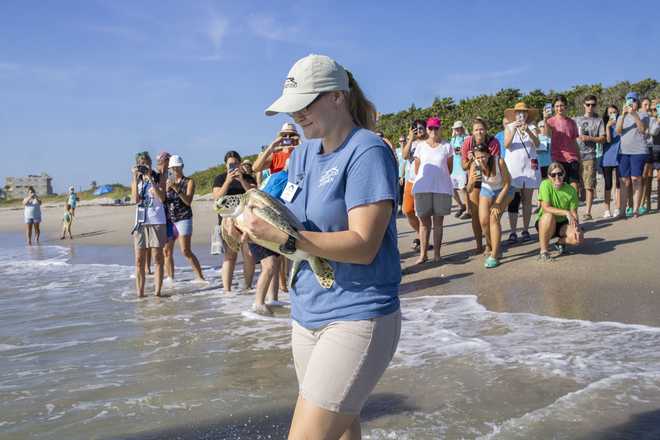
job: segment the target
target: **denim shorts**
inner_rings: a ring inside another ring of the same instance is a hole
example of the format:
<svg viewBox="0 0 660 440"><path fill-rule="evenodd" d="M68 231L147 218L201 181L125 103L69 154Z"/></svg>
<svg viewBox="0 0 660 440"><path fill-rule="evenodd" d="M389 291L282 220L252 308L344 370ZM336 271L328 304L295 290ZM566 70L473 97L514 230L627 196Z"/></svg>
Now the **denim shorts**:
<svg viewBox="0 0 660 440"><path fill-rule="evenodd" d="M499 189L493 190L487 187L483 186L482 186L480 190L480 196L489 198L494 199L500 194L501 190L502 189ZM509 188L508 194L509 198L514 196L516 192L516 188L512 187Z"/></svg>
<svg viewBox="0 0 660 440"><path fill-rule="evenodd" d="M193 222L192 218L188 219L182 220L174 223L176 230L175 235L182 236L191 236L193 232Z"/></svg>
<svg viewBox="0 0 660 440"><path fill-rule="evenodd" d="M619 154L619 171L620 177L642 177L644 167L649 155L647 154Z"/></svg>

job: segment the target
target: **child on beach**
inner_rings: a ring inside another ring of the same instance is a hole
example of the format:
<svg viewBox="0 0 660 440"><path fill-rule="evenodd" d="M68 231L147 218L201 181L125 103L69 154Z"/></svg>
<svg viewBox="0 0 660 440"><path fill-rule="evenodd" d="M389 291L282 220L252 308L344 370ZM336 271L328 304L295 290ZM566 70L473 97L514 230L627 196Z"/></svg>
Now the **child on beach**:
<svg viewBox="0 0 660 440"><path fill-rule="evenodd" d="M71 228L73 219L72 206L68 202L65 206L65 212L63 216L62 229L62 234L60 239L65 239L66 234L68 233L70 239L74 238L72 237Z"/></svg>

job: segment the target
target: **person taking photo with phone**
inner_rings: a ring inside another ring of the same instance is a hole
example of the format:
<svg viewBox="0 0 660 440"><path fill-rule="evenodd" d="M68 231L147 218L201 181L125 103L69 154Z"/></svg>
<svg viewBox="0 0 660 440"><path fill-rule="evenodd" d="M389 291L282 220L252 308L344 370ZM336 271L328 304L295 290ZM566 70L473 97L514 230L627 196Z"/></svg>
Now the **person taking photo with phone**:
<svg viewBox="0 0 660 440"><path fill-rule="evenodd" d="M646 138L650 121L647 113L639 112L639 95L635 92L629 92L626 96L626 101L622 111L622 115L617 119L616 131L621 137L621 143L619 165L619 172L622 181L621 196L621 206L626 208L629 199L632 198L633 204L632 208L627 207L624 213L620 213L622 218L633 216L637 217L646 213L646 208L641 207L642 191L642 178L644 167L648 158L648 147Z"/></svg>
<svg viewBox="0 0 660 440"><path fill-rule="evenodd" d="M226 172L222 173L215 178L213 186L213 197L215 201L226 195L237 195L245 193L248 189L257 188L256 180L251 175L243 173L241 169L241 157L239 153L233 150L226 153L224 160L226 168ZM223 255L222 272L222 280L225 293L231 292L233 275L237 258L237 254L223 242L222 251ZM254 274L255 264L254 259L250 251L247 243L242 243L241 247L241 251L243 259L244 289L251 289ZM227 230L231 229L232 225L230 219L224 219L220 216L218 216L219 225Z"/></svg>
<svg viewBox="0 0 660 440"><path fill-rule="evenodd" d="M587 95L583 101L584 111L583 116L579 116L574 118L578 128L579 136L577 142L580 152L580 181L585 191L586 211L582 220L592 220L592 208L596 184L596 143L603 144L607 139L602 118L598 117L596 112L597 100L596 95Z"/></svg>

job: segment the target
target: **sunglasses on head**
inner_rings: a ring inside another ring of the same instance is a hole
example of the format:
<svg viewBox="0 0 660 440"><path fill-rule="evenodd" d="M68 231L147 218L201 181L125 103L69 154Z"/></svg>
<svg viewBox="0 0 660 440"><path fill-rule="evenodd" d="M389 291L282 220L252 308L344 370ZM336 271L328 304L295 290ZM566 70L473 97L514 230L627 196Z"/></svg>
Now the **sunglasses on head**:
<svg viewBox="0 0 660 440"><path fill-rule="evenodd" d="M557 172L555 173L549 173L549 176L552 178L557 178L565 176L563 172Z"/></svg>

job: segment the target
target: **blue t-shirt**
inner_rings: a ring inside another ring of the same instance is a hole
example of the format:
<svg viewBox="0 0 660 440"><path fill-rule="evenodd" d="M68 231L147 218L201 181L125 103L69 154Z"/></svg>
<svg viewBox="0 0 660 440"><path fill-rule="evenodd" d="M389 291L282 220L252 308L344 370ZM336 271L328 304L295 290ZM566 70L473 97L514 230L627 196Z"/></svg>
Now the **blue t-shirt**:
<svg viewBox="0 0 660 440"><path fill-rule="evenodd" d="M498 141L500 146L500 156L501 158L505 158L507 150L504 145L505 145L505 143L504 139L505 135L504 131L499 131L495 136L495 137Z"/></svg>
<svg viewBox="0 0 660 440"><path fill-rule="evenodd" d="M271 175L266 180L262 190L267 193L274 197L279 198L283 192L288 180L288 170L283 170Z"/></svg>
<svg viewBox="0 0 660 440"><path fill-rule="evenodd" d="M348 230L348 211L355 207L387 200L392 200L392 214L379 251L370 265L330 262L335 272L335 283L330 290L320 286L307 262L303 262L294 282L291 294L292 318L302 326L311 329L319 328L334 321L347 320L362 320L387 315L399 309L398 295L401 278L400 260L397 243L396 216L398 191L396 162L392 152L377 135L365 129L355 129L338 149L328 154L321 154L321 140L313 140L296 148L289 159L289 182L299 185L299 189L287 205L303 224L306 229L311 231L334 232Z"/></svg>
<svg viewBox="0 0 660 440"><path fill-rule="evenodd" d="M614 126L610 126L610 132L612 143L603 143L603 154L600 159L600 167L614 167L619 165L618 157L620 152L621 136L617 134Z"/></svg>
<svg viewBox="0 0 660 440"><path fill-rule="evenodd" d="M548 136L541 134L538 135L540 146L543 148L538 148L536 152L537 152L537 156L540 167L548 167L551 162L551 140Z"/></svg>

